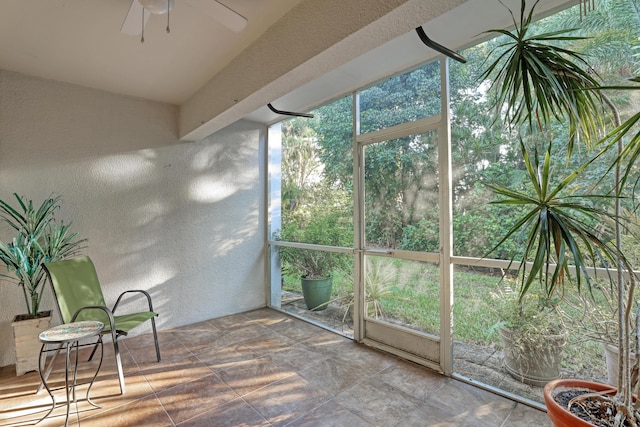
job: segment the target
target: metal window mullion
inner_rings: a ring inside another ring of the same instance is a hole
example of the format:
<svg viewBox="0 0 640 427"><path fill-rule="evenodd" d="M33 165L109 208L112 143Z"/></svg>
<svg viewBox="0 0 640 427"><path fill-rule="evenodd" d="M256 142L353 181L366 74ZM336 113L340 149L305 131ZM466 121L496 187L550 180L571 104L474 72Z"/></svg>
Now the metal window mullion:
<svg viewBox="0 0 640 427"><path fill-rule="evenodd" d="M438 129L441 122L441 115L436 115L409 122L402 123L398 125L383 129L367 133L362 135L356 134L355 138L358 143L362 145L368 145L400 138L411 135L419 134Z"/></svg>
<svg viewBox="0 0 640 427"><path fill-rule="evenodd" d="M278 247L289 247L306 250L315 250L339 253L352 254L355 250L352 248L334 246L313 244L296 242L280 241L274 241L272 240L268 242L271 246Z"/></svg>
<svg viewBox="0 0 640 427"><path fill-rule="evenodd" d="M266 182L267 196L266 202L268 207L267 220L267 241L270 241L274 232L281 228L281 170L282 146L281 123L268 127L267 139L266 162L267 178ZM267 264L266 268L268 300L267 305L271 307L281 308L281 289L282 275L280 265L279 253L276 247L272 245L267 245Z"/></svg>
<svg viewBox="0 0 640 427"><path fill-rule="evenodd" d="M364 265L364 177L363 169L364 157L364 148L358 142L358 136L360 132L360 117L359 92L354 92L352 96L352 103L353 127L352 138L353 174L353 212L354 234L354 267L353 276L354 284L353 288L354 294L354 340L358 342L362 341L364 337L364 281L363 277Z"/></svg>
<svg viewBox="0 0 640 427"><path fill-rule="evenodd" d="M443 56L440 61L441 75L441 122L438 134L439 195L440 203L440 292L440 361L442 370L445 375L451 375L452 371L453 333L453 265L451 261L453 241L452 216L452 175L451 152L450 114L449 91L449 74L448 59Z"/></svg>

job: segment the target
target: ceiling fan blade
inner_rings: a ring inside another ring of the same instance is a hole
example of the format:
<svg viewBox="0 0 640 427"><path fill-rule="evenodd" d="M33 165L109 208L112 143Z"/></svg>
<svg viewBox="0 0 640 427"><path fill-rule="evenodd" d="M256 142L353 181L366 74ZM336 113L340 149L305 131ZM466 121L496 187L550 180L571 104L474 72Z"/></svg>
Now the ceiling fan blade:
<svg viewBox="0 0 640 427"><path fill-rule="evenodd" d="M144 13L144 23L142 23L144 6L137 0L132 0L131 5L127 14L124 20L120 32L129 35L135 35L137 36L141 34L143 26L145 26L151 14L149 13Z"/></svg>
<svg viewBox="0 0 640 427"><path fill-rule="evenodd" d="M200 12L214 19L234 32L241 32L246 27L247 19L219 1L215 0L187 0L189 4L195 8Z"/></svg>

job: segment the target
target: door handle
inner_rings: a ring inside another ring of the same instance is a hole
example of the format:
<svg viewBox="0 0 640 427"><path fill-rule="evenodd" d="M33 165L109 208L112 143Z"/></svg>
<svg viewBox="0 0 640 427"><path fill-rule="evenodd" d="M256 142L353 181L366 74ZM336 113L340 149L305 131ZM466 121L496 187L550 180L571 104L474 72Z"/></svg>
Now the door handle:
<svg viewBox="0 0 640 427"><path fill-rule="evenodd" d="M365 252L365 254L379 255L393 255L393 251L392 251L388 249L366 249Z"/></svg>

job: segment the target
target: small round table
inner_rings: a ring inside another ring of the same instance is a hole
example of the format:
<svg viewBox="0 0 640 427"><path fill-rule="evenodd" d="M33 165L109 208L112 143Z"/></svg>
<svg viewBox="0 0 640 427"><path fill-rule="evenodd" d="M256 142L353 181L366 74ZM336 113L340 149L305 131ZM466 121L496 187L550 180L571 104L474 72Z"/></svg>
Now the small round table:
<svg viewBox="0 0 640 427"><path fill-rule="evenodd" d="M97 376L103 361L103 354L101 333L104 327L104 323L97 321L79 321L53 327L44 331L39 335L39 339L42 344L39 360L39 373L43 384L52 398L53 404L52 408L38 422L44 420L57 407L56 402L53 392L55 390L62 389L62 387L52 389L48 386L47 381L49 370L46 375L43 372L43 358L46 362L47 353L55 351L53 358L48 366L52 366L55 358L62 348L66 346L65 375L65 385L67 401L67 408L65 426L67 426L68 422L71 403L70 396L73 395L73 402L77 404L75 391L78 367L78 355L79 341L89 338L97 336L97 342L83 345L100 345L101 349L101 354L99 363L95 373L88 386L86 397L87 401L94 407L100 408L100 406L92 402L89 397L89 392ZM73 375L71 384L69 384L69 370L70 352L75 345L75 365L73 369ZM53 349L46 349L46 345L57 344L57 348Z"/></svg>

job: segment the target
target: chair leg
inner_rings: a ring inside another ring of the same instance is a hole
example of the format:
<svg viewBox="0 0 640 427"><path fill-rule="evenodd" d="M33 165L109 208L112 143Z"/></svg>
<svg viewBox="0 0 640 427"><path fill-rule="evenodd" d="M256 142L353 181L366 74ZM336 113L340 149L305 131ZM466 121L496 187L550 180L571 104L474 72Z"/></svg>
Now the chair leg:
<svg viewBox="0 0 640 427"><path fill-rule="evenodd" d="M125 394L126 388L125 390L125 385L122 364L119 349L117 341L117 336L115 330L112 330L112 337L114 348L115 357L119 380L121 394Z"/></svg>
<svg viewBox="0 0 640 427"><path fill-rule="evenodd" d="M154 337L155 348L157 357L157 361L159 362L161 361L161 357L160 352L158 339L156 327L155 322L155 320L152 316L151 320Z"/></svg>
<svg viewBox="0 0 640 427"><path fill-rule="evenodd" d="M92 360L98 347L98 343L96 343L88 359L89 363Z"/></svg>
<svg viewBox="0 0 640 427"><path fill-rule="evenodd" d="M120 355L117 342L115 340L114 343L114 347L116 362L118 373L120 388L121 394L125 394L126 391L124 379L122 364Z"/></svg>

